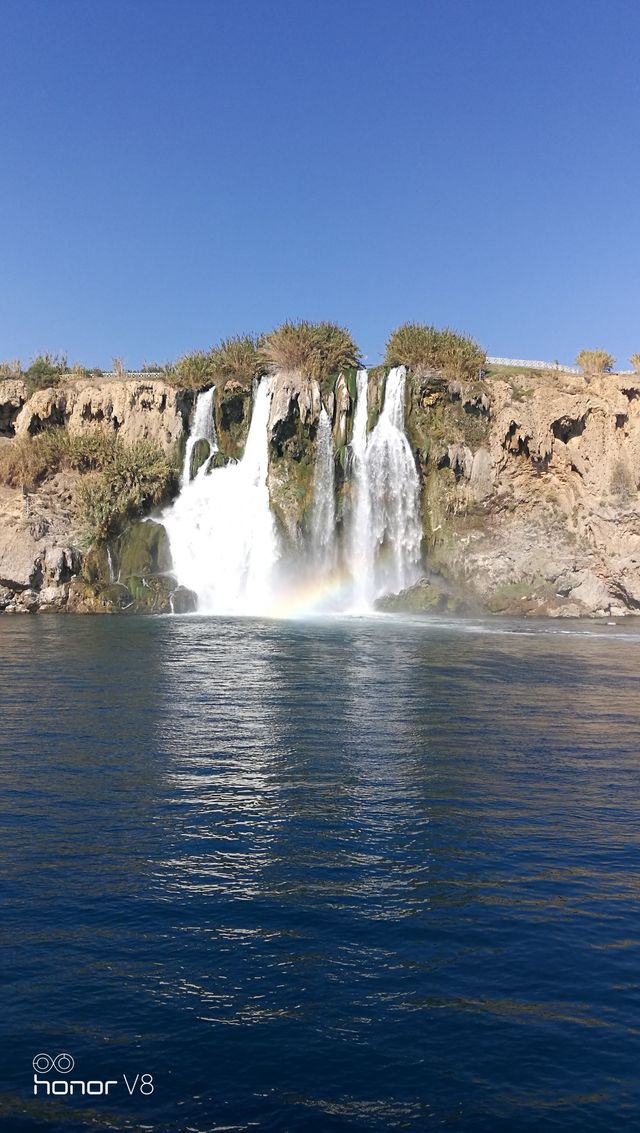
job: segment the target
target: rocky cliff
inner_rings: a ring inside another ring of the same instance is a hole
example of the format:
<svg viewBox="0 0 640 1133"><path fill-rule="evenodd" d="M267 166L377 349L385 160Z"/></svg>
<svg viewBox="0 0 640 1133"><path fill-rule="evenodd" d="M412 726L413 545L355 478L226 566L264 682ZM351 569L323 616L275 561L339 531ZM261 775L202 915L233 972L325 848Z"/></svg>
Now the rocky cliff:
<svg viewBox="0 0 640 1133"><path fill-rule="evenodd" d="M438 595L498 613L616 616L640 611L640 379L611 375L589 381L575 375L549 374L494 375L473 383L449 381L434 373L410 376L407 385L407 429L421 477L426 582L395 601L396 607L430 608ZM171 569L157 535L148 546L151 526L132 551L125 534L110 550L111 568L104 548L86 548L78 505L79 473L60 472L44 477L33 491L4 486L0 492L0 609L168 609L173 590L162 581ZM72 435L112 431L128 445L143 438L172 453L184 442L194 396L161 380L77 381L29 395L23 381L0 382L0 447L13 445L48 428L66 429ZM349 489L346 473L355 394L354 371L322 384L294 373L276 375L269 424L270 463L269 490L282 539L295 549L304 546L312 498L316 430L322 401L332 419L335 444L338 529ZM215 394L215 411L221 460L237 459L242 453L251 411L251 390L245 383L228 381ZM380 410L384 388L384 370L370 373L370 426ZM126 564L127 582L117 581L119 557Z"/></svg>
<svg viewBox="0 0 640 1133"><path fill-rule="evenodd" d="M521 376L472 384L450 383L445 391L435 393L415 387L411 427L424 483L426 565L492 611L513 613L619 615L640 610L640 379L608 376L586 383L582 377L556 375L535 377Z"/></svg>
<svg viewBox="0 0 640 1133"><path fill-rule="evenodd" d="M55 388L39 390L27 399L25 383L12 381L0 383L0 435L17 437L37 434L47 427L64 425L72 436L96 430L115 432L127 445L143 439L152 441L168 452L182 437L187 426L193 396L160 380L109 380L104 381L79 380Z"/></svg>

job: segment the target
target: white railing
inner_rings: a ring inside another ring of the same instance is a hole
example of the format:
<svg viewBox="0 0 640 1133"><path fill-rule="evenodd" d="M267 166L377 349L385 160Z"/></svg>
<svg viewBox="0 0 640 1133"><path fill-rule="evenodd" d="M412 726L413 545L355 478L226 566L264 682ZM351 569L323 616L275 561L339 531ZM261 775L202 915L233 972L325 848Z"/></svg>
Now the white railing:
<svg viewBox="0 0 640 1133"><path fill-rule="evenodd" d="M580 368L568 366L558 362L549 362L532 360L514 359L487 356L487 362L492 365L516 367L531 369L553 370L566 373L577 374L584 373ZM619 376L637 376L637 371L633 370L616 370L612 372Z"/></svg>
<svg viewBox="0 0 640 1133"><path fill-rule="evenodd" d="M533 360L514 359L488 356L486 361L491 365L514 366L530 369L534 369L555 370L564 372L578 374L582 372L579 368L568 366L556 361L552 362Z"/></svg>

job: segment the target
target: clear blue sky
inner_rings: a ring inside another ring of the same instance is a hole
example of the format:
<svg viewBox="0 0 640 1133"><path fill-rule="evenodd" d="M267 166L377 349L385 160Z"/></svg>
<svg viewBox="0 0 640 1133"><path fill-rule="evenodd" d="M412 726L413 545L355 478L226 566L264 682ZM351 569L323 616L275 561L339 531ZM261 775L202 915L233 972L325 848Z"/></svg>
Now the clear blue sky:
<svg viewBox="0 0 640 1133"><path fill-rule="evenodd" d="M493 354L571 361L580 347L605 346L625 365L629 353L640 350L640 14L639 0L174 0L0 0L0 358L29 358L41 350L65 351L70 359L105 366L118 355L130 366L171 358L235 332L267 329L288 317L331 318L349 326L371 364L378 360L389 330L408 319L469 330Z"/></svg>

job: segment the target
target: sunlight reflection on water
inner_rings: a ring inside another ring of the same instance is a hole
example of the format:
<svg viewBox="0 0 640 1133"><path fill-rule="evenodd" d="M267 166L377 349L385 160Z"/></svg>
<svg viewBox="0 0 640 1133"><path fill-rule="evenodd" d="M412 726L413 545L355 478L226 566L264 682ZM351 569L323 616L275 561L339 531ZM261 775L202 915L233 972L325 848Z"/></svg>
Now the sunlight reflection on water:
<svg viewBox="0 0 640 1133"><path fill-rule="evenodd" d="M640 630L573 623L454 623L408 619L328 619L294 623L186 619L4 619L0 626L3 654L2 864L7 988L2 1030L9 1056L2 1071L7 1128L64 1130L67 1110L32 1108L28 1070L35 1050L73 1049L78 1064L106 1075L129 1063L150 1066L164 1085L144 1111L114 1102L107 1112L112 1128L125 1129L133 1117L155 1132L228 1127L294 1131L411 1128L447 1124L465 1131L612 1129L640 1121L637 1073L639 810L637 783Z"/></svg>

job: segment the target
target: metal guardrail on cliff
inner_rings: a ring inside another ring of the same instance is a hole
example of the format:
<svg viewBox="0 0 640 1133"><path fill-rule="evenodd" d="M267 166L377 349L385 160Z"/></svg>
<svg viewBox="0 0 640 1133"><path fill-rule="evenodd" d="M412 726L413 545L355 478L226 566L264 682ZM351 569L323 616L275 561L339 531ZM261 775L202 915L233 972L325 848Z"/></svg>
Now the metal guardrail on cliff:
<svg viewBox="0 0 640 1133"><path fill-rule="evenodd" d="M487 362L492 365L502 366L519 367L530 369L537 369L550 370L580 375L584 372L579 368L565 365L557 361L549 362L534 360L513 359L487 356ZM616 370L612 372L619 376L632 376L637 375L637 371L633 370Z"/></svg>
<svg viewBox="0 0 640 1133"><path fill-rule="evenodd" d="M101 376L105 379L138 380L136 379L145 380L145 379L154 380L163 377L163 371L124 371L120 372L110 371L103 371Z"/></svg>
<svg viewBox="0 0 640 1133"><path fill-rule="evenodd" d="M538 369L562 371L568 373L579 374L582 372L579 368L565 365L556 361L552 362L536 360L513 359L487 356L487 362L492 365L512 366L530 369Z"/></svg>

